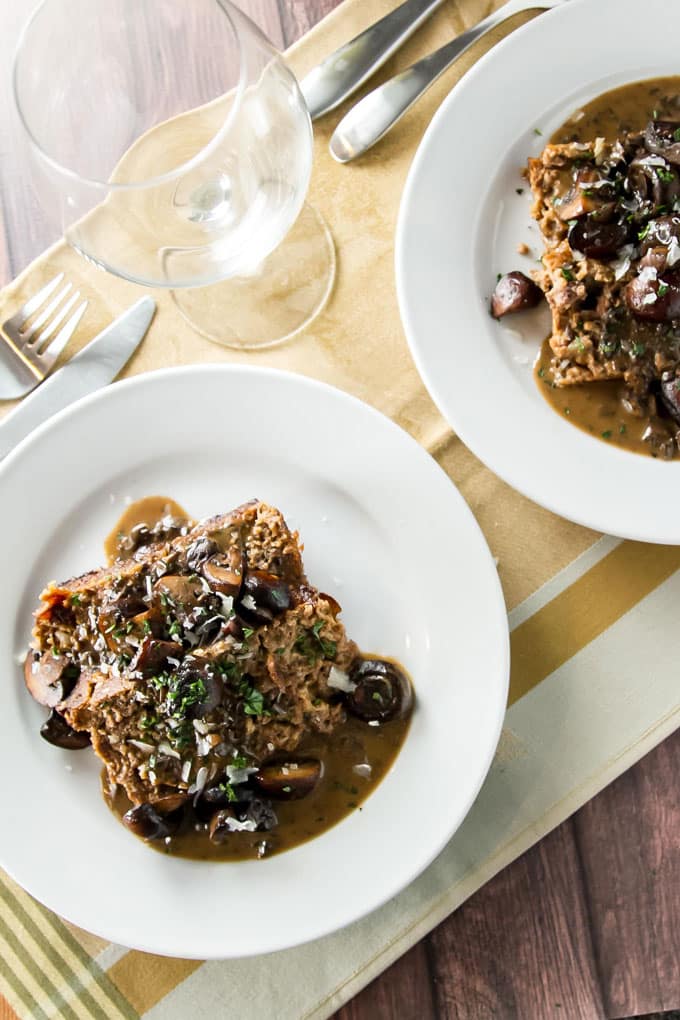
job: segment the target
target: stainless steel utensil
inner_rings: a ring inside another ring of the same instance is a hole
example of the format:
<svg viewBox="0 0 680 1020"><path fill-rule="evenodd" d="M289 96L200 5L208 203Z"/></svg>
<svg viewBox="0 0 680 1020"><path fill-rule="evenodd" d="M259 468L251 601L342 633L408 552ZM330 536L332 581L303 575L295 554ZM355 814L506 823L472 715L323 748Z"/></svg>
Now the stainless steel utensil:
<svg viewBox="0 0 680 1020"><path fill-rule="evenodd" d="M377 143L439 77L475 42L487 32L515 14L534 9L550 9L568 0L510 0L505 5L454 39L371 92L356 104L339 123L330 140L330 152L338 162L347 163L361 155Z"/></svg>
<svg viewBox="0 0 680 1020"><path fill-rule="evenodd" d="M300 83L304 97L313 120L332 110L361 86L417 29L441 5L444 0L406 0L401 5L337 50L310 72Z"/></svg>
<svg viewBox="0 0 680 1020"><path fill-rule="evenodd" d="M138 301L106 328L75 356L46 380L34 393L29 396L0 423L0 458L5 456L36 427L77 399L111 382L122 369L142 340L154 316L156 305L152 297L146 296Z"/></svg>
<svg viewBox="0 0 680 1020"><path fill-rule="evenodd" d="M60 273L22 305L20 309L0 326L0 338L4 341L0 345L0 399L11 399L23 396L42 382L50 372L75 331L89 303L84 301L67 317L80 297L79 290L72 293L72 284L68 282L52 297L64 280L65 273Z"/></svg>

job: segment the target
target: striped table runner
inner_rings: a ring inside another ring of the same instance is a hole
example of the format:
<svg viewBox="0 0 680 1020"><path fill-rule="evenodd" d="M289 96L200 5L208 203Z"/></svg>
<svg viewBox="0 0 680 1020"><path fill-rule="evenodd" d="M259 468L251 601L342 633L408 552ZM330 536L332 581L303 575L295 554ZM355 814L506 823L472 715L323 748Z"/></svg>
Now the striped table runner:
<svg viewBox="0 0 680 1020"><path fill-rule="evenodd" d="M332 1012L490 878L676 728L680 721L677 671L680 654L676 608L680 595L680 549L617 541L565 522L524 499L487 471L447 428L423 389L409 355L399 321L393 279L393 236L400 195L412 155L432 114L459 72L450 72L387 139L355 167L338 167L325 151L334 118L318 130L312 199L329 221L338 248L339 276L331 304L312 330L291 345L258 355L258 362L311 375L337 385L382 409L430 450L468 500L495 554L510 614L512 657L510 704L496 760L472 811L448 847L420 878L385 907L347 929L307 946L258 959L202 963L156 957L110 944L62 922L0 873L0 1020L55 1017L111 1020L144 1016L175 1020L203 1014L242 1020L319 1020ZM44 279L62 268L90 298L89 324L92 334L138 296L135 286L100 272L60 244L51 249L0 295L0 313L14 307ZM159 294L159 314L127 374L173 364L250 360L204 342L186 327L166 294ZM396 0L348 0L291 50L292 66L302 74L324 55L396 5ZM446 5L405 49L398 62L404 66L487 13L485 0L457 0Z"/></svg>

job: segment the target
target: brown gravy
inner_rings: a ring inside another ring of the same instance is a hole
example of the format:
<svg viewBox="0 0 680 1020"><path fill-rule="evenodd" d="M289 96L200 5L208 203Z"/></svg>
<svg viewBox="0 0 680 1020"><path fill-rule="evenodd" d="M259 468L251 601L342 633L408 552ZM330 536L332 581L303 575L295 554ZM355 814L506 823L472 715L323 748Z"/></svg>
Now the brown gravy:
<svg viewBox="0 0 680 1020"><path fill-rule="evenodd" d="M163 496L148 496L134 502L128 506L104 541L104 549L109 566L124 552L121 544L124 539L130 536L134 528L143 525L150 529L168 515L188 522L192 521L184 509L173 499Z"/></svg>
<svg viewBox="0 0 680 1020"><path fill-rule="evenodd" d="M295 801L272 801L279 825L270 832L233 832L225 844L214 845L207 836L207 826L188 810L180 831L167 840L150 841L148 845L162 853L202 860L243 860L272 855L290 849L323 833L361 806L390 770L407 736L411 719L410 715L378 725L371 725L351 716L329 736L307 735L292 757L315 757L323 763L322 777L315 789L305 798ZM167 497L151 496L137 501L127 508L107 538L105 548L110 563L119 554L120 544L139 523L151 528L167 515L192 520L181 506ZM120 819L132 805L120 787L112 794L102 772L102 790L105 802ZM405 673L404 667L392 659L395 665Z"/></svg>
<svg viewBox="0 0 680 1020"><path fill-rule="evenodd" d="M534 368L534 377L542 394L555 411L579 428L593 436L609 443L646 456L650 455L649 445L641 440L648 422L626 412L620 400L620 395L624 385L622 381L612 380L558 388L553 382L550 368L552 352L547 338L543 343Z"/></svg>
<svg viewBox="0 0 680 1020"><path fill-rule="evenodd" d="M541 393L556 411L582 430L606 442L646 456L654 455L648 443L642 441L642 435L649 422L629 414L620 403L620 394L624 383L617 381L598 382L560 388L554 386L550 369L551 350L546 339L535 364L534 376ZM585 142L599 136L611 142L623 132L641 130L651 118L680 119L680 76L656 78L625 85L601 95L583 107L553 134L551 143L565 143L571 141Z"/></svg>
<svg viewBox="0 0 680 1020"><path fill-rule="evenodd" d="M403 744L409 729L410 717L374 727L348 716L347 721L327 737L314 736L306 738L293 756L311 756L323 761L324 773L316 788L306 798L296 801L273 801L279 823L271 832L236 832L231 834L227 843L215 846L208 838L205 824L197 831L190 822L166 843L162 841L149 842L149 846L162 853L202 860L242 860L272 855L290 849L315 837L332 827L355 810L361 811L363 802L379 784L392 766ZM103 782L104 799L120 818L132 805L120 789L112 800Z"/></svg>

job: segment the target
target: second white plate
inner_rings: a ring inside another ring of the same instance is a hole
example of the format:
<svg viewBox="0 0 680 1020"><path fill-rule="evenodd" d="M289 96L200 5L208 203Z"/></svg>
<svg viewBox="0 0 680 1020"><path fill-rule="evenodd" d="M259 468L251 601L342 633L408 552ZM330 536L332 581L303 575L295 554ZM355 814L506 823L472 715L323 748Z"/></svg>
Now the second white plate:
<svg viewBox="0 0 680 1020"><path fill-rule="evenodd" d="M412 353L430 394L459 436L490 469L534 501L561 515L599 531L649 542L680 543L680 516L677 511L680 460L664 462L617 449L578 430L554 412L540 394L532 377L532 363L550 325L546 311L514 317L500 325L489 316L489 299L498 273L528 266L516 251L519 242L527 241L537 257L542 249L539 233L529 216L530 196L518 173L529 155L537 155L552 132L586 101L626 82L678 73L677 41L680 36L680 6L663 0L647 0L642 18L635 0L570 0L564 6L541 15L492 49L463 79L444 102L425 135L412 166L401 205L396 242L397 285L402 318Z"/></svg>

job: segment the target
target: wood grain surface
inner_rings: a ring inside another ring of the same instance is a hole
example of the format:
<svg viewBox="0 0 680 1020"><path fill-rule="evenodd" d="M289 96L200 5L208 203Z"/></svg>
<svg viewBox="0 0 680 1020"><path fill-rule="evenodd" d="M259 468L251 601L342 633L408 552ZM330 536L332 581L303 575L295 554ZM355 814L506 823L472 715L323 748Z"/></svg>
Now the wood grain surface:
<svg viewBox="0 0 680 1020"><path fill-rule="evenodd" d="M678 732L492 881L339 1012L334 1020L593 1020L647 1015L680 1008L680 736ZM9 86L9 70L19 28L34 6L34 0L6 0L0 7L0 282L7 282L59 234L33 194L23 172L24 158ZM291 43L342 0L241 0L241 5L279 47Z"/></svg>

